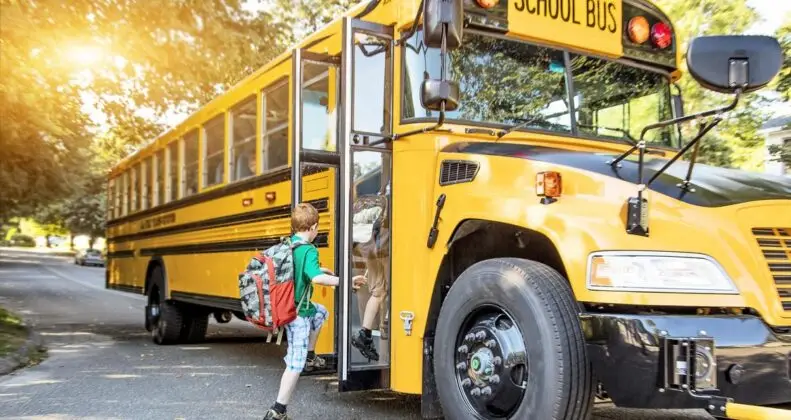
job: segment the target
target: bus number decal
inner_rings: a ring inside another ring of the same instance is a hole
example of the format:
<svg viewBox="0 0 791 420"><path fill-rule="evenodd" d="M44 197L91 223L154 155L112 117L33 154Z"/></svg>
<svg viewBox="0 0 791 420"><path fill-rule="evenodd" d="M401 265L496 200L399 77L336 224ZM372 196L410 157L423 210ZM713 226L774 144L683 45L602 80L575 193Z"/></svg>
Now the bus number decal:
<svg viewBox="0 0 791 420"><path fill-rule="evenodd" d="M145 230L154 228L174 223L176 219L175 217L175 213L169 213L141 221L140 226L140 230Z"/></svg>

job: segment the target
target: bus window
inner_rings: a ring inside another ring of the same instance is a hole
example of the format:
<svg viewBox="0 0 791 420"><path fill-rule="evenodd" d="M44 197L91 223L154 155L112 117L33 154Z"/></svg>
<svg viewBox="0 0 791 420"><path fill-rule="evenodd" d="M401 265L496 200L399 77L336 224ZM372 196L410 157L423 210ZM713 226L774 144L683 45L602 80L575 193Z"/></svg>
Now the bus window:
<svg viewBox="0 0 791 420"><path fill-rule="evenodd" d="M335 121L337 117L335 106L330 107L330 88L329 65L305 61L303 68L303 85L302 98L303 102L302 121L302 148L307 149L330 151L336 151L336 144Z"/></svg>
<svg viewBox="0 0 791 420"><path fill-rule="evenodd" d="M198 187L198 132L196 129L184 136L184 171L182 177L183 181L183 196L186 197L197 193Z"/></svg>
<svg viewBox="0 0 791 420"><path fill-rule="evenodd" d="M264 113L266 117L263 122L262 149L262 159L265 171L288 165L288 82L283 82L274 88L264 92Z"/></svg>
<svg viewBox="0 0 791 420"><path fill-rule="evenodd" d="M673 118L669 85L669 80L661 74L602 59L572 54L571 63L575 93L575 106L580 132L585 134L616 139L638 139L642 128L649 124ZM661 129L648 131L645 139L648 143L674 147L678 147L676 132L672 125Z"/></svg>
<svg viewBox="0 0 791 420"><path fill-rule="evenodd" d="M390 88L387 84L386 72L391 58L391 41L387 38L361 33L355 33L354 64L354 71L356 75L365 75L365 83L354 83L354 89L353 126L355 131L376 134L389 134L391 113Z"/></svg>
<svg viewBox="0 0 791 420"><path fill-rule="evenodd" d="M122 174L123 186L123 192L122 215L125 216L130 213L131 191L130 171L127 171Z"/></svg>
<svg viewBox="0 0 791 420"><path fill-rule="evenodd" d="M179 140L171 142L168 146L169 156L169 201L177 200L179 195L178 172L178 160L179 156L178 152L179 148Z"/></svg>
<svg viewBox="0 0 791 420"><path fill-rule="evenodd" d="M165 149L161 149L156 155L157 167L156 181L157 185L157 200L155 205L161 205L165 203L166 199L166 168Z"/></svg>
<svg viewBox="0 0 791 420"><path fill-rule="evenodd" d="M133 167L132 176L133 199L132 202L131 211L135 212L141 209L141 202L142 204L141 195L142 191L141 176L141 164L139 163Z"/></svg>
<svg viewBox="0 0 791 420"><path fill-rule="evenodd" d="M461 47L449 53L448 78L459 82L462 100L457 109L446 113L446 118L468 123L506 125L525 124L525 128L564 133L572 132L568 98L568 93L563 51L522 42L467 32ZM402 114L403 119L436 118L436 114L424 108L420 102L420 88L426 74L437 79L440 74L440 49L426 49L422 41L422 31L418 31L404 44L405 70L403 85ZM513 89L513 85L524 87L519 89Z"/></svg>
<svg viewBox="0 0 791 420"><path fill-rule="evenodd" d="M154 207L154 202L155 196L154 192L155 178L155 166L153 156L148 158L144 162L144 175L143 179L144 185L144 202L143 209L146 209Z"/></svg>
<svg viewBox="0 0 791 420"><path fill-rule="evenodd" d="M352 225L352 289L350 310L352 328L351 343L354 348L351 355L351 368L373 365L388 365L390 358L389 344L390 236L390 154L365 150L353 152L353 171L354 175L352 201L351 205L353 210ZM369 331L370 335L362 331Z"/></svg>
<svg viewBox="0 0 791 420"><path fill-rule="evenodd" d="M258 172L256 167L255 152L256 122L256 96L252 96L231 110L231 141L232 145L231 154L231 170L230 177L231 181L243 179L256 174Z"/></svg>
<svg viewBox="0 0 791 420"><path fill-rule="evenodd" d="M203 188L222 183L225 169L225 153L224 146L225 114L220 114L204 125L204 151Z"/></svg>

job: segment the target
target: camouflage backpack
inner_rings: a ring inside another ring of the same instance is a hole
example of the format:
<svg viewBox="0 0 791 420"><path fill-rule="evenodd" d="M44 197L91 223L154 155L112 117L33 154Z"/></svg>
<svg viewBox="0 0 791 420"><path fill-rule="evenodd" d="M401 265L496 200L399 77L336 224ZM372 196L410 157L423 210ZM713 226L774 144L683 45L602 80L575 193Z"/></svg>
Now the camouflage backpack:
<svg viewBox="0 0 791 420"><path fill-rule="evenodd" d="M295 305L295 267L293 259L293 250L297 247L310 244L302 239L293 242L288 238L284 238L278 244L253 257L244 271L239 274L238 281L242 311L249 322L261 329L272 332L289 323L297 317L297 305ZM301 306L308 290L307 287L298 305Z"/></svg>

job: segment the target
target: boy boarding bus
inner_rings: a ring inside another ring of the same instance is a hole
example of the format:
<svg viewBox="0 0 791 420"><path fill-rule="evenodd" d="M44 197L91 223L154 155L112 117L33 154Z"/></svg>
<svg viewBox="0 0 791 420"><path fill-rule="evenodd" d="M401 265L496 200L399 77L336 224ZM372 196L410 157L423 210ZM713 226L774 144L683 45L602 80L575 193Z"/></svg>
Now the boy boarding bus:
<svg viewBox="0 0 791 420"><path fill-rule="evenodd" d="M236 277L250 257L290 234L289 215L294 203L309 202L321 213L317 238L322 264L340 276L338 291L316 285L314 300L328 309L329 317L315 349L338 374L339 391L381 389L420 395L425 418L587 418L596 395L623 407L704 409L717 417L782 418L789 413L770 406L791 402L791 180L694 164L701 138L738 106L738 97L766 86L780 70L781 54L777 40L760 36L701 37L690 41L685 57L690 76L708 89L730 95L732 103L714 110L685 110L670 86L682 76L680 43L667 16L647 0L496 1L370 0L354 8L305 39L115 167L109 176L107 287L148 296L143 322L157 344L196 342L204 337L209 316L226 323L240 310ZM383 304L371 305L368 285L351 280L365 275L372 254L386 270ZM352 345L370 306L377 319L368 322L375 358ZM383 209L374 220L354 215L377 206Z"/></svg>

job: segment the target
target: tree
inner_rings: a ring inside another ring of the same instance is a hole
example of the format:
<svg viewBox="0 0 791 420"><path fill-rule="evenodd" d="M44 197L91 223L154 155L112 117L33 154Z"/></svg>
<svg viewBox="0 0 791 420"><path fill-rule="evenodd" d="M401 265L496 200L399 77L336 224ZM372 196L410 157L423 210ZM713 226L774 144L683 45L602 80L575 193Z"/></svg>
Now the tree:
<svg viewBox="0 0 791 420"><path fill-rule="evenodd" d="M205 103L278 54L291 38L291 32L267 13L251 13L242 9L240 0L197 1L165 0L156 3L127 0L81 0L65 2L47 2L32 0L3 0L0 4L3 28L0 38L0 107L3 119L0 129L0 222L16 215L33 214L41 207L80 193L86 172L74 170L84 166L90 157L85 153L95 140L108 151L99 157L107 164L116 161L157 136L165 127L160 123L167 112L188 112ZM102 130L84 111L86 106L92 106L105 116L109 131L94 139Z"/></svg>
<svg viewBox="0 0 791 420"><path fill-rule="evenodd" d="M741 96L738 108L702 140L699 161L720 166L756 169L763 163L762 147L763 139L757 132L761 125L769 118L764 99L756 93ZM694 37L704 35L741 34L757 20L757 13L747 4L747 0L737 0L725 2L717 0L657 0L657 5L667 13L673 22L679 49L685 53L689 42ZM685 61L682 59L682 67L686 74L679 82L684 96L686 113L692 113L723 106L731 101L732 97L711 92L704 89L686 72ZM690 123L684 126L685 140L689 140L697 128Z"/></svg>
<svg viewBox="0 0 791 420"><path fill-rule="evenodd" d="M785 17L784 22L776 32L775 36L777 37L781 44L784 55L784 61L777 82L777 89L784 101L791 102L791 12L788 12Z"/></svg>

